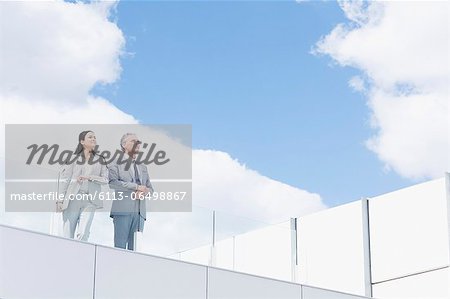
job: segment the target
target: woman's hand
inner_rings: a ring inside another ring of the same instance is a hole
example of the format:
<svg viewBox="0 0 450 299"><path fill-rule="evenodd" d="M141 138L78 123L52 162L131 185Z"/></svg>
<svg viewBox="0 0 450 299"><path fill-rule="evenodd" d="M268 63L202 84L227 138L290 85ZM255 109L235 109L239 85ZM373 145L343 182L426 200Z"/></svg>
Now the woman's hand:
<svg viewBox="0 0 450 299"><path fill-rule="evenodd" d="M82 183L84 179L85 180L90 180L90 176L79 175L77 179L78 183Z"/></svg>
<svg viewBox="0 0 450 299"><path fill-rule="evenodd" d="M56 201L56 210L57 214L58 212L62 212L63 210L63 205L64 201L60 200Z"/></svg>

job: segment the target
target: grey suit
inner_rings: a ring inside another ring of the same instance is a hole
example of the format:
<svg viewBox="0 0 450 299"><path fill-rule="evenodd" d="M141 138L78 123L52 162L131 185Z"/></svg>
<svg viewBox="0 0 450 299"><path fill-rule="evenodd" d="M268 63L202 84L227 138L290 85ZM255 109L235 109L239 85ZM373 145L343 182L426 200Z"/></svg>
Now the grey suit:
<svg viewBox="0 0 450 299"><path fill-rule="evenodd" d="M80 165L81 157L78 157L77 161L64 166L60 176L59 192L64 195L64 200L61 208L63 211L63 236L70 238L78 238L76 239L87 241L90 233L90 229L93 219L95 210L103 207L103 203L100 199L101 185L108 184L108 173L106 165L100 163L96 163L91 165L86 163ZM76 197L80 193L92 195L85 198L88 200L77 200ZM77 179L80 175L89 176L89 181L78 182Z"/></svg>
<svg viewBox="0 0 450 299"><path fill-rule="evenodd" d="M91 177L91 181L85 182L89 188L86 193L93 194L99 194L101 191L101 185L108 184L108 170L106 165L101 163L90 164L89 173L85 173L84 170L85 165L83 165L76 163L82 160L79 158L73 163L64 165L60 175L59 193L64 194L64 199L62 207L62 211L68 208L70 202L69 198L74 196L79 192L82 185L77 181L77 177L81 175L88 175ZM91 198L90 202L98 209L103 208L103 202L98 195Z"/></svg>
<svg viewBox="0 0 450 299"><path fill-rule="evenodd" d="M109 182L110 188L114 189L115 199L112 204L110 216L113 218L114 228L114 243L115 247L124 248L134 250L134 232L139 231L143 231L146 218L146 200L133 200L132 195L137 189L138 185L143 185L148 187L152 193L153 190L148 173L147 167L143 164L136 164L138 178L135 174L134 163L126 170L126 163L121 164L115 161L109 165Z"/></svg>

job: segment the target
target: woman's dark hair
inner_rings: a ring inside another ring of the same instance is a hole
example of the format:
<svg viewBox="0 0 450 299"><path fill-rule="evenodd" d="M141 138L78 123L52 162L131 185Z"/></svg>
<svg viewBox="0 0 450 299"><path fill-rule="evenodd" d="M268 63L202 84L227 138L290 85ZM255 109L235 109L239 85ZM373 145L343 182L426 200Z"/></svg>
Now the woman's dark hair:
<svg viewBox="0 0 450 299"><path fill-rule="evenodd" d="M88 131L83 131L79 134L77 147L76 148L74 152L75 155L80 155L83 151L83 144L82 146L81 141L84 141L86 136L89 132L92 132L93 134L93 131L87 130Z"/></svg>

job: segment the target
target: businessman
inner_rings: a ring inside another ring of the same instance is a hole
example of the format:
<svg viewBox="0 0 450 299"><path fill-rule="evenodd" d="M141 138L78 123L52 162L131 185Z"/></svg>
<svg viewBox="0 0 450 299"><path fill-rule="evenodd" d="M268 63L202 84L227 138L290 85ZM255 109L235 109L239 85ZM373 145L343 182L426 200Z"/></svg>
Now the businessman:
<svg viewBox="0 0 450 299"><path fill-rule="evenodd" d="M109 186L114 189L115 199L112 204L110 216L113 218L114 230L114 246L120 248L131 250L135 250L135 232L143 230L146 217L146 203L145 196L154 191L153 190L149 177L146 165L136 163L136 157L139 151L141 142L135 134L131 133L126 133L121 137L120 144L125 156L121 159L120 157L110 164L109 169ZM123 159L132 159L132 164L124 163Z"/></svg>

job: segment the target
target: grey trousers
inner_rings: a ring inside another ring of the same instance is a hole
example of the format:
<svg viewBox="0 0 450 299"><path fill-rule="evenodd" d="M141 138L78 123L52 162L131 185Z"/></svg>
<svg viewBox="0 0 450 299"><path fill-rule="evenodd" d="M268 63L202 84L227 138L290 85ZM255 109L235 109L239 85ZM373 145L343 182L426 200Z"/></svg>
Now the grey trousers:
<svg viewBox="0 0 450 299"><path fill-rule="evenodd" d="M74 238L80 240L87 241L89 237L90 233L90 229L93 219L96 208L97 207L87 200L71 200L68 205L68 206L63 212L63 233L64 237L70 238ZM78 223L78 229L76 228Z"/></svg>
<svg viewBox="0 0 450 299"><path fill-rule="evenodd" d="M113 215L114 233L114 247L121 248L131 250L135 250L134 245L134 239L135 233L138 229L139 219L139 213L131 213L128 215Z"/></svg>

